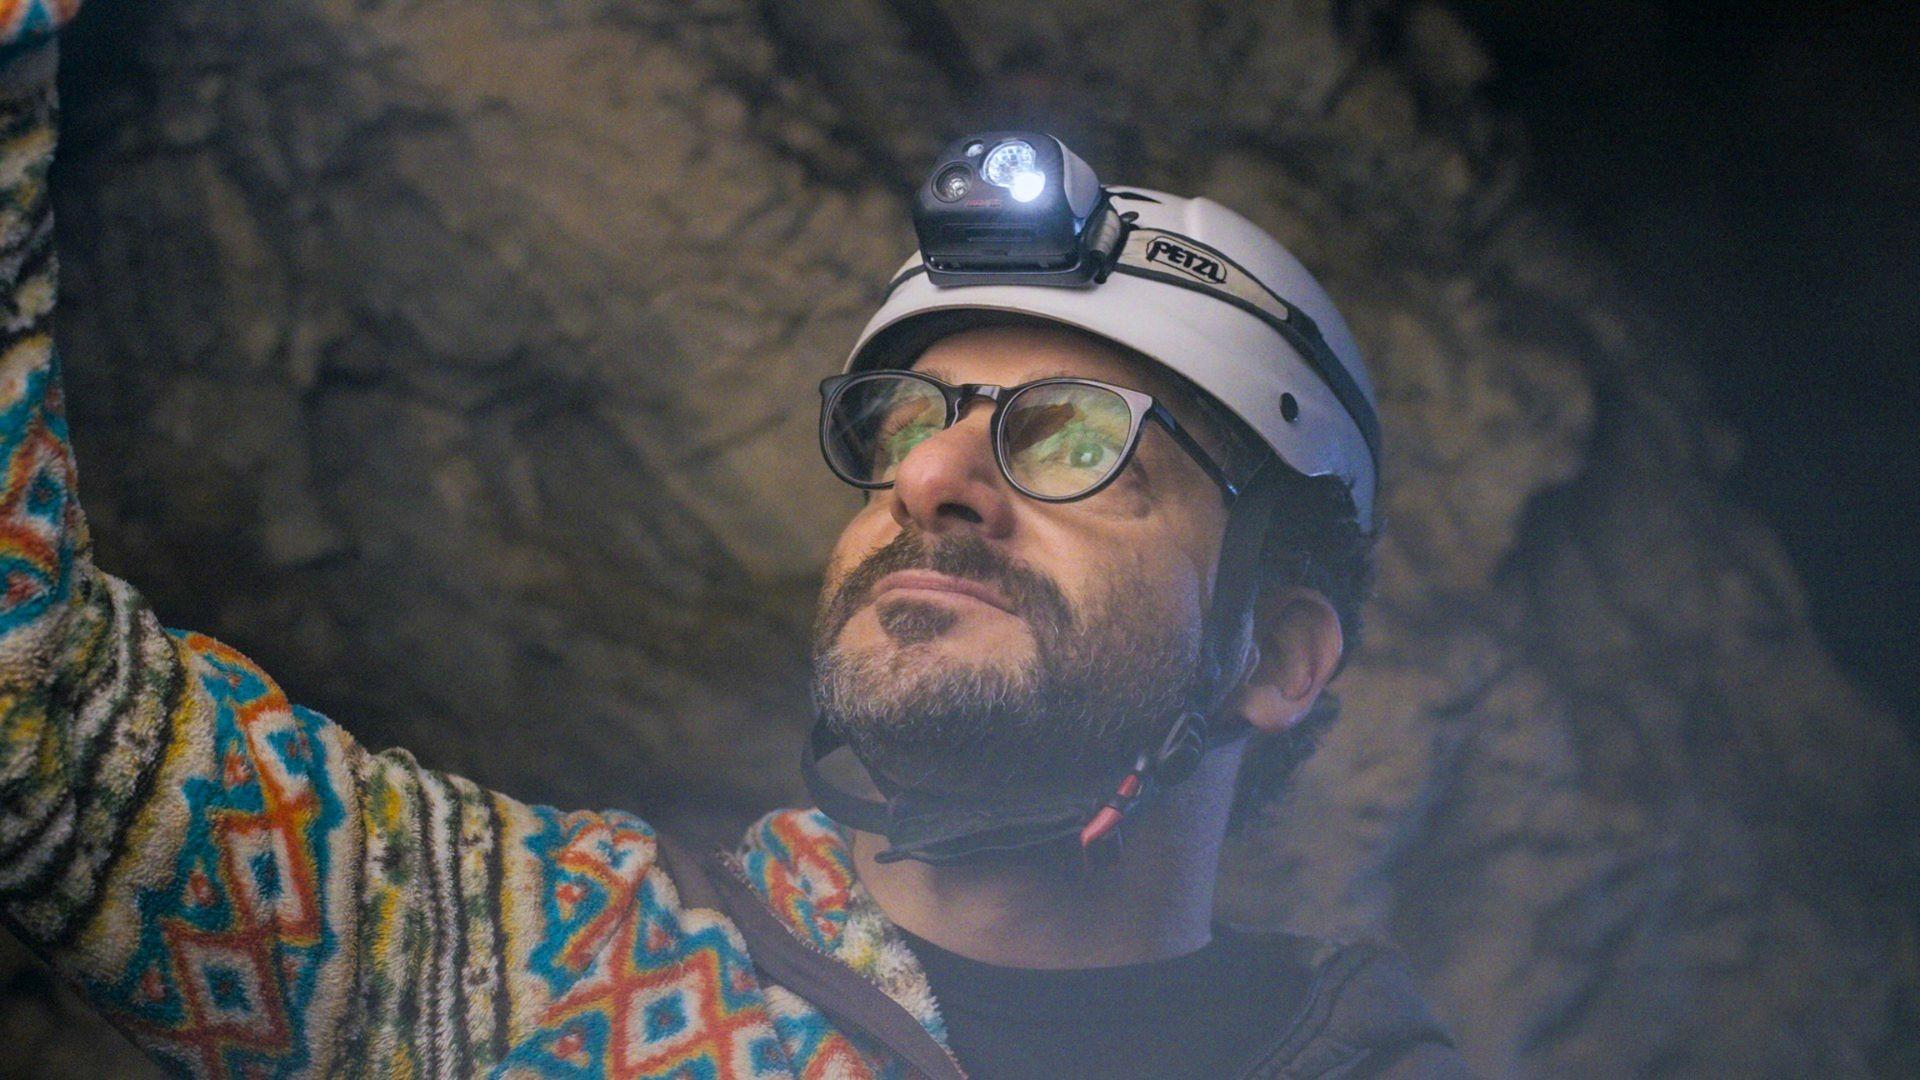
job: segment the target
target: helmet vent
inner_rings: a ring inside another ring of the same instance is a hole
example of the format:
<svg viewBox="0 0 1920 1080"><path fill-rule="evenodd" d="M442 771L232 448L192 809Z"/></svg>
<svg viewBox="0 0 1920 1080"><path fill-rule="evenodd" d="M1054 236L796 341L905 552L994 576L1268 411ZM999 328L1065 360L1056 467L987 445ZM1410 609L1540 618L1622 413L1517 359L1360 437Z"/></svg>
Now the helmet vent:
<svg viewBox="0 0 1920 1080"><path fill-rule="evenodd" d="M1296 398L1289 391L1281 395L1280 401L1281 415L1285 421L1290 422L1297 420L1299 413L1299 408Z"/></svg>

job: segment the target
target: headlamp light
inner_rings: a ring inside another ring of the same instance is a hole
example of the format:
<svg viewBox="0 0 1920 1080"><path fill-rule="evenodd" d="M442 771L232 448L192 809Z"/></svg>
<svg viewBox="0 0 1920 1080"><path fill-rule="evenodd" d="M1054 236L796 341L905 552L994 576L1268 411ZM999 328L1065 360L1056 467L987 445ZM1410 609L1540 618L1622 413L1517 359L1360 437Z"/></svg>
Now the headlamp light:
<svg viewBox="0 0 1920 1080"><path fill-rule="evenodd" d="M928 278L937 285L1007 283L1083 285L1093 281L1107 267L1122 231L1091 168L1053 136L1034 132L1002 131L971 134L948 145L916 197L914 221Z"/></svg>
<svg viewBox="0 0 1920 1080"><path fill-rule="evenodd" d="M1046 177L1033 157L1033 144L1022 138L1009 138L996 147L979 166L979 174L987 178L987 183L1009 190L1028 177ZM1019 202L1034 202L1029 197Z"/></svg>

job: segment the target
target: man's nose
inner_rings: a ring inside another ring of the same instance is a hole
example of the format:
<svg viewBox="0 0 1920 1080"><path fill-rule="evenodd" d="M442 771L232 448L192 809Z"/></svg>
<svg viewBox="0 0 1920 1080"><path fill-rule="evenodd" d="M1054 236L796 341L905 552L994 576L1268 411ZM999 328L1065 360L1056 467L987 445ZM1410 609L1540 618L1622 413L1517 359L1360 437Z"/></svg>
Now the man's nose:
<svg viewBox="0 0 1920 1080"><path fill-rule="evenodd" d="M988 538L1003 538L1013 529L1013 493L995 463L989 436L992 402L976 399L964 404L962 416L952 426L930 436L914 447L895 469L892 513L902 528L912 525L932 534L970 530Z"/></svg>

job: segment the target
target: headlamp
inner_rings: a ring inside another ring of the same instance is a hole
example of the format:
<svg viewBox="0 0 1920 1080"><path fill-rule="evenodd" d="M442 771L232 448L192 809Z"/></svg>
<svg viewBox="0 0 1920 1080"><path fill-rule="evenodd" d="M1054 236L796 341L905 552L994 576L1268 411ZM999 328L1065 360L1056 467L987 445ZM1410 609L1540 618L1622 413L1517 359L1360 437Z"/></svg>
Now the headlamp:
<svg viewBox="0 0 1920 1080"><path fill-rule="evenodd" d="M971 134L947 145L916 198L913 217L928 278L937 285L994 283L1084 285L1095 280L1108 266L1120 237L1119 223L1092 169L1054 137L1038 132L1000 131Z"/></svg>

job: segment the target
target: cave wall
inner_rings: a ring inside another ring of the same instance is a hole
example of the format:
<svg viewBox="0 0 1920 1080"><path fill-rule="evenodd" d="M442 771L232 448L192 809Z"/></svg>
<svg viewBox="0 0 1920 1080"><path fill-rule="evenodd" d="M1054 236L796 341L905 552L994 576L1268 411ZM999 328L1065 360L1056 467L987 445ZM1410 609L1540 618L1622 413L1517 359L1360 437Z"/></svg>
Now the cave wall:
<svg viewBox="0 0 1920 1080"><path fill-rule="evenodd" d="M1723 490L1742 448L1668 356L1673 337L1619 302L1621 276L1517 196L1525 140L1480 101L1485 53L1437 4L1176 2L1138 10L1085 2L502 0L292 0L272 5L94 0L64 50L65 143L56 181L65 285L61 330L82 486L104 566L141 586L164 619L230 641L361 738L539 802L632 808L693 838L718 840L758 810L800 799L792 760L805 724L804 631L823 555L854 501L816 460L814 382L835 367L909 244L905 191L941 140L971 125L1054 129L1110 179L1213 195L1270 228L1327 282L1371 359L1388 433L1381 576L1366 647L1339 681L1344 716L1289 796L1233 847L1221 899L1226 915L1326 933L1386 932L1404 946L1472 1062L1494 1075L1899 1073L1916 1065L1917 760L1899 725L1855 694L1809 631L1803 594L1774 537ZM1 1018L19 1075L106 1067L76 1008L8 946Z"/></svg>

